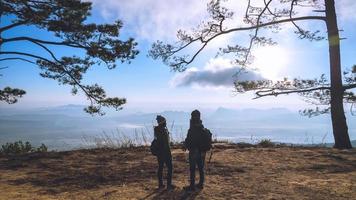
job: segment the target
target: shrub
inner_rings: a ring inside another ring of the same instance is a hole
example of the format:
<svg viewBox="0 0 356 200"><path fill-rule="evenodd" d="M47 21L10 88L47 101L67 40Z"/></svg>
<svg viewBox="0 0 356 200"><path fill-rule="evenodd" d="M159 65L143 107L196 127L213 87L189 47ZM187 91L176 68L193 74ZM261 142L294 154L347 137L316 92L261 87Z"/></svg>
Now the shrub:
<svg viewBox="0 0 356 200"><path fill-rule="evenodd" d="M43 144L39 147L38 148L34 148L28 141L24 143L20 140L13 143L7 143L1 147L0 152L0 153L8 155L9 154L23 154L33 152L47 152L47 146Z"/></svg>
<svg viewBox="0 0 356 200"><path fill-rule="evenodd" d="M236 144L239 148L250 148L256 146L253 144L244 142L240 142Z"/></svg>
<svg viewBox="0 0 356 200"><path fill-rule="evenodd" d="M262 139L262 141L261 139L257 145L263 147L274 147L275 146L275 142L274 144L270 139Z"/></svg>
<svg viewBox="0 0 356 200"><path fill-rule="evenodd" d="M36 149L36 152L47 152L48 150L47 146L45 144L41 144L41 146Z"/></svg>

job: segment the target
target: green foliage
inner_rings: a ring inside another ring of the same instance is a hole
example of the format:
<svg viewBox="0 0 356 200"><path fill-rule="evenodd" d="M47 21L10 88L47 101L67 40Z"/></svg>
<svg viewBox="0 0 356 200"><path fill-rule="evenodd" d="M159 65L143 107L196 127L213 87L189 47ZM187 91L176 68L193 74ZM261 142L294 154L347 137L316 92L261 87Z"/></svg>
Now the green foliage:
<svg viewBox="0 0 356 200"><path fill-rule="evenodd" d="M47 152L48 150L47 146L45 144L41 144L41 146L36 149L36 152Z"/></svg>
<svg viewBox="0 0 356 200"><path fill-rule="evenodd" d="M23 95L27 93L23 90L15 88L6 87L2 90L0 90L0 101L4 101L9 104L13 104L17 102L17 98L19 98L23 96Z"/></svg>
<svg viewBox="0 0 356 200"><path fill-rule="evenodd" d="M240 148L250 148L256 146L250 143L244 142L240 142L235 144Z"/></svg>
<svg viewBox="0 0 356 200"><path fill-rule="evenodd" d="M0 51L0 55L5 56L0 61L11 60L15 60L22 61L37 65L41 70L40 75L45 78L56 80L60 84L72 86L72 95L77 94L78 90L82 91L90 102L90 105L84 110L91 114L104 114L101 110L102 106L109 107L120 110L122 105L126 103L126 98L111 97L107 97L105 90L97 84L87 85L82 83L83 76L92 66L104 64L109 69L114 69L117 61L130 63L130 61L136 57L139 51L135 49L137 44L132 37L124 41L119 39L122 22L118 21L112 24L105 24L85 23L90 14L92 3L75 0L46 0L40 1L30 0L26 1L20 0L1 0L1 17L7 16L11 16L11 25L0 25L0 34L19 26L32 26L53 33L56 39L48 40L27 36L26 32L7 38L1 38L0 45L13 42L26 42L38 48L39 51L28 52L24 52L20 50L14 51ZM53 46L68 48L69 52L75 52L75 54L70 56L57 57L55 51L53 51ZM37 53L45 51L47 55ZM10 101L14 103L17 101Z"/></svg>
<svg viewBox="0 0 356 200"><path fill-rule="evenodd" d="M11 154L22 154L34 152L47 152L47 146L43 144L41 144L41 146L37 148L33 147L28 141L24 143L20 140L13 143L7 143L1 147L0 152L1 153L6 155Z"/></svg>
<svg viewBox="0 0 356 200"><path fill-rule="evenodd" d="M262 139L262 141L261 139L257 145L265 148L269 147L273 147L276 145L269 139Z"/></svg>

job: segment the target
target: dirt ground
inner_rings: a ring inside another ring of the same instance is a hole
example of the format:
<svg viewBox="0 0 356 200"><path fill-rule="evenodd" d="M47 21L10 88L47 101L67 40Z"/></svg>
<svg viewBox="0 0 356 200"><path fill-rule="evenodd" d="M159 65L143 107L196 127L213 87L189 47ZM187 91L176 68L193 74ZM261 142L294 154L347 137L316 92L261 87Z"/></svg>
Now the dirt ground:
<svg viewBox="0 0 356 200"><path fill-rule="evenodd" d="M191 193L186 192L182 188L188 184L189 173L186 153L179 149L173 149L174 174L172 179L177 187L174 191L157 190L156 170L157 164L156 158L151 155L148 148L118 149L97 149L62 152L37 153L19 156L0 156L0 200L21 199L130 199L299 199L356 199L356 149L348 150L339 150L327 148L312 148L290 147L256 148L257 147L242 148L235 145L215 145L211 163L207 163L207 170L206 184L205 189Z"/></svg>

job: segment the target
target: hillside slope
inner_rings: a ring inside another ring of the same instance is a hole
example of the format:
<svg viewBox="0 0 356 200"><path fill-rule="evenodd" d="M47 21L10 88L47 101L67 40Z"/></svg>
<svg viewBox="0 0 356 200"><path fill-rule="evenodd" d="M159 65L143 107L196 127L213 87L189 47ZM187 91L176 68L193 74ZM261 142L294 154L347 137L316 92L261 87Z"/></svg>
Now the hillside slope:
<svg viewBox="0 0 356 200"><path fill-rule="evenodd" d="M32 154L21 156L0 156L0 199L356 199L356 150L338 150L326 148L294 148L290 147L272 148L240 148L235 145L217 145L214 151L211 163L207 164L207 175L206 186L203 190L192 193L187 193L181 188L188 183L188 171L187 154L179 149L173 149L174 171L174 184L178 187L173 191L157 191L156 173L155 169L157 165L155 157L151 156L147 148L121 149L103 149L81 150L62 152L51 152L43 154Z"/></svg>

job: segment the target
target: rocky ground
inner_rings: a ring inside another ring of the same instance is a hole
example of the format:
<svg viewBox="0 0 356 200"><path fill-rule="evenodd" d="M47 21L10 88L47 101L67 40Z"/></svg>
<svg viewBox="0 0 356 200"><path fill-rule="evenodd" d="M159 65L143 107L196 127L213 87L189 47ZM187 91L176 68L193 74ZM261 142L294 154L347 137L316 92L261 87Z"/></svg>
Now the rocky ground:
<svg viewBox="0 0 356 200"><path fill-rule="evenodd" d="M157 190L156 172L157 162L155 157L151 155L147 147L140 147L128 149L102 149L80 150L61 152L35 153L18 156L0 156L0 199L139 199L299 199L356 199L356 149L348 150L339 150L327 148L279 147L262 148L258 147L243 147L227 144L216 144L211 162L207 164L207 177L205 189L190 193L183 190L183 186L187 186L189 173L186 153L179 149L173 149L174 183L177 187L174 191Z"/></svg>

